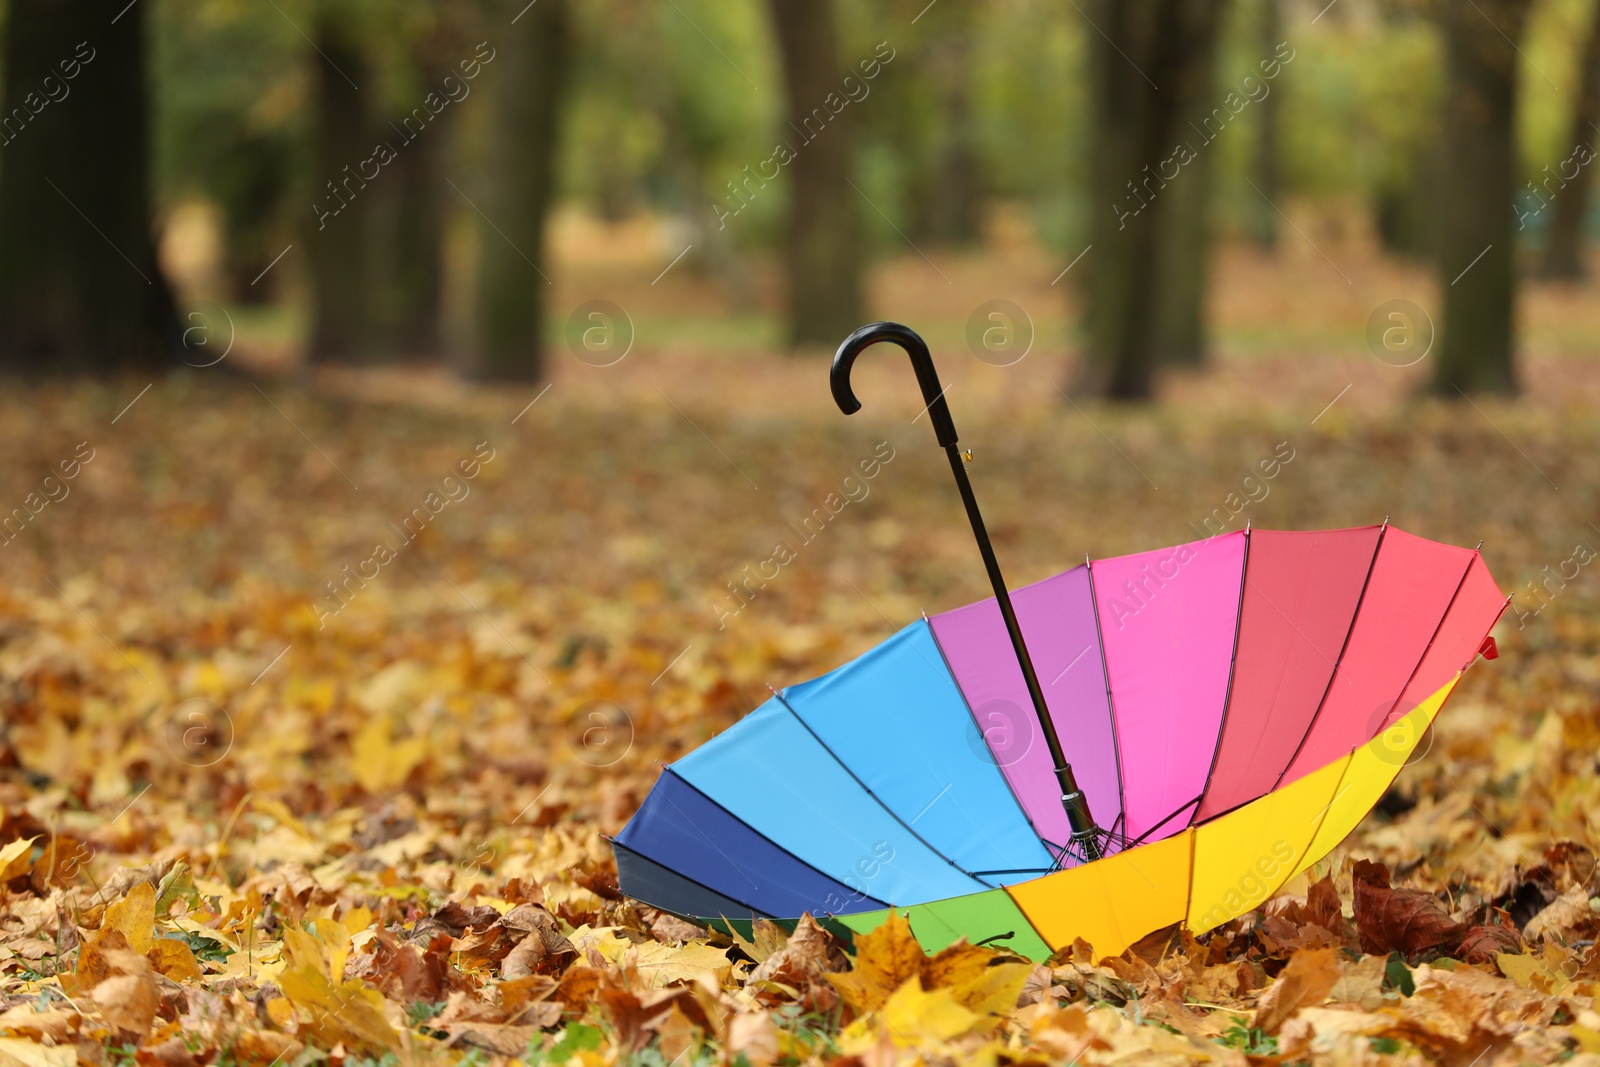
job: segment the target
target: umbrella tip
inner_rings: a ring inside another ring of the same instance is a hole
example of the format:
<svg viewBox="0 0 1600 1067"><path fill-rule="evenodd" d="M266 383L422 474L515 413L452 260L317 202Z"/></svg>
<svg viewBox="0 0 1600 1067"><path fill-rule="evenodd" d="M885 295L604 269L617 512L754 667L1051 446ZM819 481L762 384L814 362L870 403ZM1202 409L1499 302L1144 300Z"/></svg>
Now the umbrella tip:
<svg viewBox="0 0 1600 1067"><path fill-rule="evenodd" d="M1475 551L1481 551L1482 548L1485 542L1485 539L1480 539L1476 546Z"/></svg>
<svg viewBox="0 0 1600 1067"><path fill-rule="evenodd" d="M1385 518L1382 525L1385 527L1389 524L1390 516L1386 514Z"/></svg>

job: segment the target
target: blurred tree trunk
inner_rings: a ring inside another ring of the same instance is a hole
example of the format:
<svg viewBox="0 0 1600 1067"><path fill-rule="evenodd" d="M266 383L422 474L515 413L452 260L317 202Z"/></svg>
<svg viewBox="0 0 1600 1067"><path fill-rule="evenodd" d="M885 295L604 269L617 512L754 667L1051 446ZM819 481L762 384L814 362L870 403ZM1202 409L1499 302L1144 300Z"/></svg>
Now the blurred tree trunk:
<svg viewBox="0 0 1600 1067"><path fill-rule="evenodd" d="M1251 222L1251 237L1260 249L1270 253L1276 251L1278 239L1277 213L1272 206L1280 201L1280 84L1270 85L1268 94L1257 103L1257 138L1252 162L1253 180L1264 196L1255 197L1253 203L1255 208ZM1272 55L1283 40L1281 0L1262 0L1257 44L1261 55Z"/></svg>
<svg viewBox="0 0 1600 1067"><path fill-rule="evenodd" d="M935 178L929 234L934 240L949 244L965 245L977 242L982 236L982 177L976 147L976 135L971 103L971 48L973 37L970 28L964 27L960 32L941 42L931 59L931 69L941 88L941 137L933 171Z"/></svg>
<svg viewBox="0 0 1600 1067"><path fill-rule="evenodd" d="M384 168L389 172L375 189L377 224L371 265L374 273L375 316L387 350L398 356L437 358L442 352L442 310L446 202L456 196L445 183L444 166L455 130L458 105L453 102L421 128L406 124L407 115L398 115L379 135L398 150L395 159ZM417 98L444 85L446 78L456 74L453 84L473 85L459 77L451 58L472 53L453 24L435 25L413 48L412 62L418 83Z"/></svg>
<svg viewBox="0 0 1600 1067"><path fill-rule="evenodd" d="M479 206L480 260L478 279L475 374L484 379L534 381L544 377L542 332L549 280L541 266L545 261L545 226L556 179L555 157L569 33L567 0L540 0L523 12L505 36L502 54L488 75L495 79L491 90L486 188ZM499 5L509 21L521 3Z"/></svg>
<svg viewBox="0 0 1600 1067"><path fill-rule="evenodd" d="M1205 120L1219 103L1214 83L1223 3L1191 3L1178 22L1184 39L1172 62L1172 72L1157 82L1178 97L1175 129L1167 140L1168 153L1179 139L1194 143L1198 157L1183 167L1178 178L1163 191L1156 269L1156 355L1159 362L1194 367L1205 363L1207 343L1205 306L1209 244L1209 211L1213 150L1190 140L1205 131Z"/></svg>
<svg viewBox="0 0 1600 1067"><path fill-rule="evenodd" d="M147 4L134 7L112 22L105 5L84 0L35 0L9 5L5 27L4 114L0 118L3 169L0 173L0 370L29 374L65 374L163 367L178 335L171 296L157 262L148 195L148 124L143 26Z"/></svg>
<svg viewBox="0 0 1600 1067"><path fill-rule="evenodd" d="M373 351L369 257L374 197L360 171L373 152L373 131L361 85L368 83L367 97L376 93L355 29L340 14L324 9L317 22L314 88L315 128L313 149L314 199L307 241L313 317L309 355L310 362L358 362Z"/></svg>
<svg viewBox="0 0 1600 1067"><path fill-rule="evenodd" d="M790 175L789 222L785 253L791 343L818 343L833 346L863 322L861 247L856 207L858 193L849 184L854 106L843 106L837 113L827 105L830 96L843 100L833 0L770 0L785 80L787 132L796 155L787 168Z"/></svg>
<svg viewBox="0 0 1600 1067"><path fill-rule="evenodd" d="M1566 280L1580 280L1586 273L1584 258L1584 225L1588 209L1594 139L1600 119L1600 3L1595 3L1592 16L1593 21L1580 58L1581 67L1578 86L1573 98L1569 142L1574 148L1579 145L1590 146L1591 162L1582 166L1557 196L1541 270L1545 277Z"/></svg>
<svg viewBox="0 0 1600 1067"><path fill-rule="evenodd" d="M1440 193L1439 266L1444 305L1432 389L1453 396L1457 391L1511 393L1516 389L1514 365L1515 236L1513 222L1516 165L1517 40L1523 30L1531 0L1481 0L1465 6L1448 0L1441 7L1448 64L1443 120L1445 163Z"/></svg>
<svg viewBox="0 0 1600 1067"><path fill-rule="evenodd" d="M445 227L443 163L453 123L449 121L452 111L446 111L425 133L400 151L395 162L395 215L392 221L393 247L384 331L396 353L435 359L442 351L441 322L444 275L443 254Z"/></svg>
<svg viewBox="0 0 1600 1067"><path fill-rule="evenodd" d="M1205 154L1211 150L1201 133L1188 125L1189 117L1210 111L1209 88L1224 0L1153 0L1138 4L1098 0L1086 8L1095 31L1089 33L1092 125L1092 208L1090 260L1085 261L1087 359L1074 388L1128 401L1149 398L1158 361L1185 352L1204 352Z"/></svg>

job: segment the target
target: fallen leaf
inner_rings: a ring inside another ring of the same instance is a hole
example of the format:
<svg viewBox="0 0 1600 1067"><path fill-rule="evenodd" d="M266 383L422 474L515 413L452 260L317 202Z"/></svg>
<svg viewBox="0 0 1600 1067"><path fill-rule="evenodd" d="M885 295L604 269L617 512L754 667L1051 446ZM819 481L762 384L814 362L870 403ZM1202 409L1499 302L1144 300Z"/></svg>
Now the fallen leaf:
<svg viewBox="0 0 1600 1067"><path fill-rule="evenodd" d="M5 1037L0 1039L0 1067L76 1067L78 1054L72 1046L46 1047L25 1039Z"/></svg>
<svg viewBox="0 0 1600 1067"><path fill-rule="evenodd" d="M31 863L30 857L33 843L38 837L31 837L12 841L0 848L0 884L27 873Z"/></svg>
<svg viewBox="0 0 1600 1067"><path fill-rule="evenodd" d="M1380 956L1396 950L1411 960L1431 951L1447 952L1458 944L1467 927L1451 918L1434 895L1420 890L1390 888L1388 868L1370 861L1359 860L1352 870L1355 918L1362 952Z"/></svg>
<svg viewBox="0 0 1600 1067"><path fill-rule="evenodd" d="M1328 996L1341 977L1340 954L1336 949L1301 950L1291 958L1288 965L1275 981L1261 996L1251 1026L1274 1035L1303 1008L1320 1005Z"/></svg>
<svg viewBox="0 0 1600 1067"><path fill-rule="evenodd" d="M726 1045L730 1058L741 1056L754 1067L770 1067L778 1056L778 1035L771 1019L764 1011L733 1015L729 1021Z"/></svg>
<svg viewBox="0 0 1600 1067"><path fill-rule="evenodd" d="M147 882L139 882L133 886L123 898L106 907L100 931L116 930L123 934L128 949L140 955L148 952L153 941L154 933L156 894L154 886Z"/></svg>
<svg viewBox="0 0 1600 1067"><path fill-rule="evenodd" d="M155 938L147 956L157 972L177 982L196 981L202 978L204 973L193 953L187 944L174 938Z"/></svg>
<svg viewBox="0 0 1600 1067"><path fill-rule="evenodd" d="M652 942L637 946L636 964L639 972L653 988L660 988L679 982L693 981L703 975L721 982L729 976L732 965L725 951L706 944L691 944L679 947Z"/></svg>
<svg viewBox="0 0 1600 1067"><path fill-rule="evenodd" d="M1507 925L1483 925L1469 928L1464 931L1454 951L1457 956L1468 963L1489 963L1502 953L1514 953L1522 951L1522 941L1514 927Z"/></svg>
<svg viewBox="0 0 1600 1067"><path fill-rule="evenodd" d="M858 1014L881 1010L892 995L911 978L920 978L922 967L927 958L911 931L910 924L904 916L891 912L882 924L870 932L855 939L856 955L853 969L849 973L828 975L829 980Z"/></svg>
<svg viewBox="0 0 1600 1067"><path fill-rule="evenodd" d="M102 1019L121 1040L137 1042L146 1036L160 1006L160 1000L149 961L131 950L119 949L104 953L108 962L119 973L98 982L90 996L99 1008ZM153 905L153 892L149 898Z"/></svg>
<svg viewBox="0 0 1600 1067"><path fill-rule="evenodd" d="M1530 920L1524 928L1523 933L1529 940L1542 940L1565 937L1577 928L1591 924L1595 919L1589 905L1590 894L1586 885L1578 884L1565 891Z"/></svg>
<svg viewBox="0 0 1600 1067"><path fill-rule="evenodd" d="M0 1033L35 1040L48 1039L56 1045L72 1041L78 1033L82 1019L77 1011L58 1009L36 1011L31 1004L22 1004L14 1007L0 1015Z"/></svg>

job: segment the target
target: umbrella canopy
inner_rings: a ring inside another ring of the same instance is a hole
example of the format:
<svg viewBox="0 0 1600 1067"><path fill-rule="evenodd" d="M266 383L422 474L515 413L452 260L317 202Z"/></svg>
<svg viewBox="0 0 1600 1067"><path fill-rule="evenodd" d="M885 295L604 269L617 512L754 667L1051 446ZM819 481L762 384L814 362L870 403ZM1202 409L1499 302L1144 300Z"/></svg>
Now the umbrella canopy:
<svg viewBox="0 0 1600 1067"><path fill-rule="evenodd" d="M1388 788L1495 624L1506 603L1478 552L1435 543L1386 525L1324 532L1239 531L1156 551L1090 562L1009 594L1056 734L1105 837L1100 859L1072 850L1069 811L997 598L920 620L855 660L817 679L787 687L731 728L668 767L614 845L623 892L652 906L710 925L817 915L862 933L901 911L930 952L961 938L999 944L1039 960L1083 937L1101 954L1116 954L1150 931L1178 922L1197 934L1245 913L1337 846Z"/></svg>

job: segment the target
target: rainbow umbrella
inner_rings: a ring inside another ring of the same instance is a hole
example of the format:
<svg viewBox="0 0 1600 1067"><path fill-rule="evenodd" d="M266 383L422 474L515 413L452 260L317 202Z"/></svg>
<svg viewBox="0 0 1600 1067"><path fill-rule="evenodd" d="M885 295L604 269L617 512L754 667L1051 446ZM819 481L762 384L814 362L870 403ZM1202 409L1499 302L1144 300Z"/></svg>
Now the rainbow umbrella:
<svg viewBox="0 0 1600 1067"><path fill-rule="evenodd" d="M866 933L898 911L930 952L963 937L1041 959L1083 937L1101 954L1117 954L1148 933L1178 922L1197 934L1248 912L1332 850L1360 821L1392 783L1466 668L1479 653L1495 656L1490 630L1507 604L1477 551L1435 543L1387 525L1317 532L1248 529L1153 551L1089 562L1012 593L1005 587L964 469L965 461L926 345L909 328L884 322L855 331L833 361L833 394L846 414L860 409L848 383L853 360L867 345L887 339L910 353L941 445L947 449L996 597L920 620L852 662L818 678L782 690L732 727L666 768L637 813L613 842L622 890L634 899L707 925L744 927L757 917L791 921L808 912L847 932Z"/></svg>

